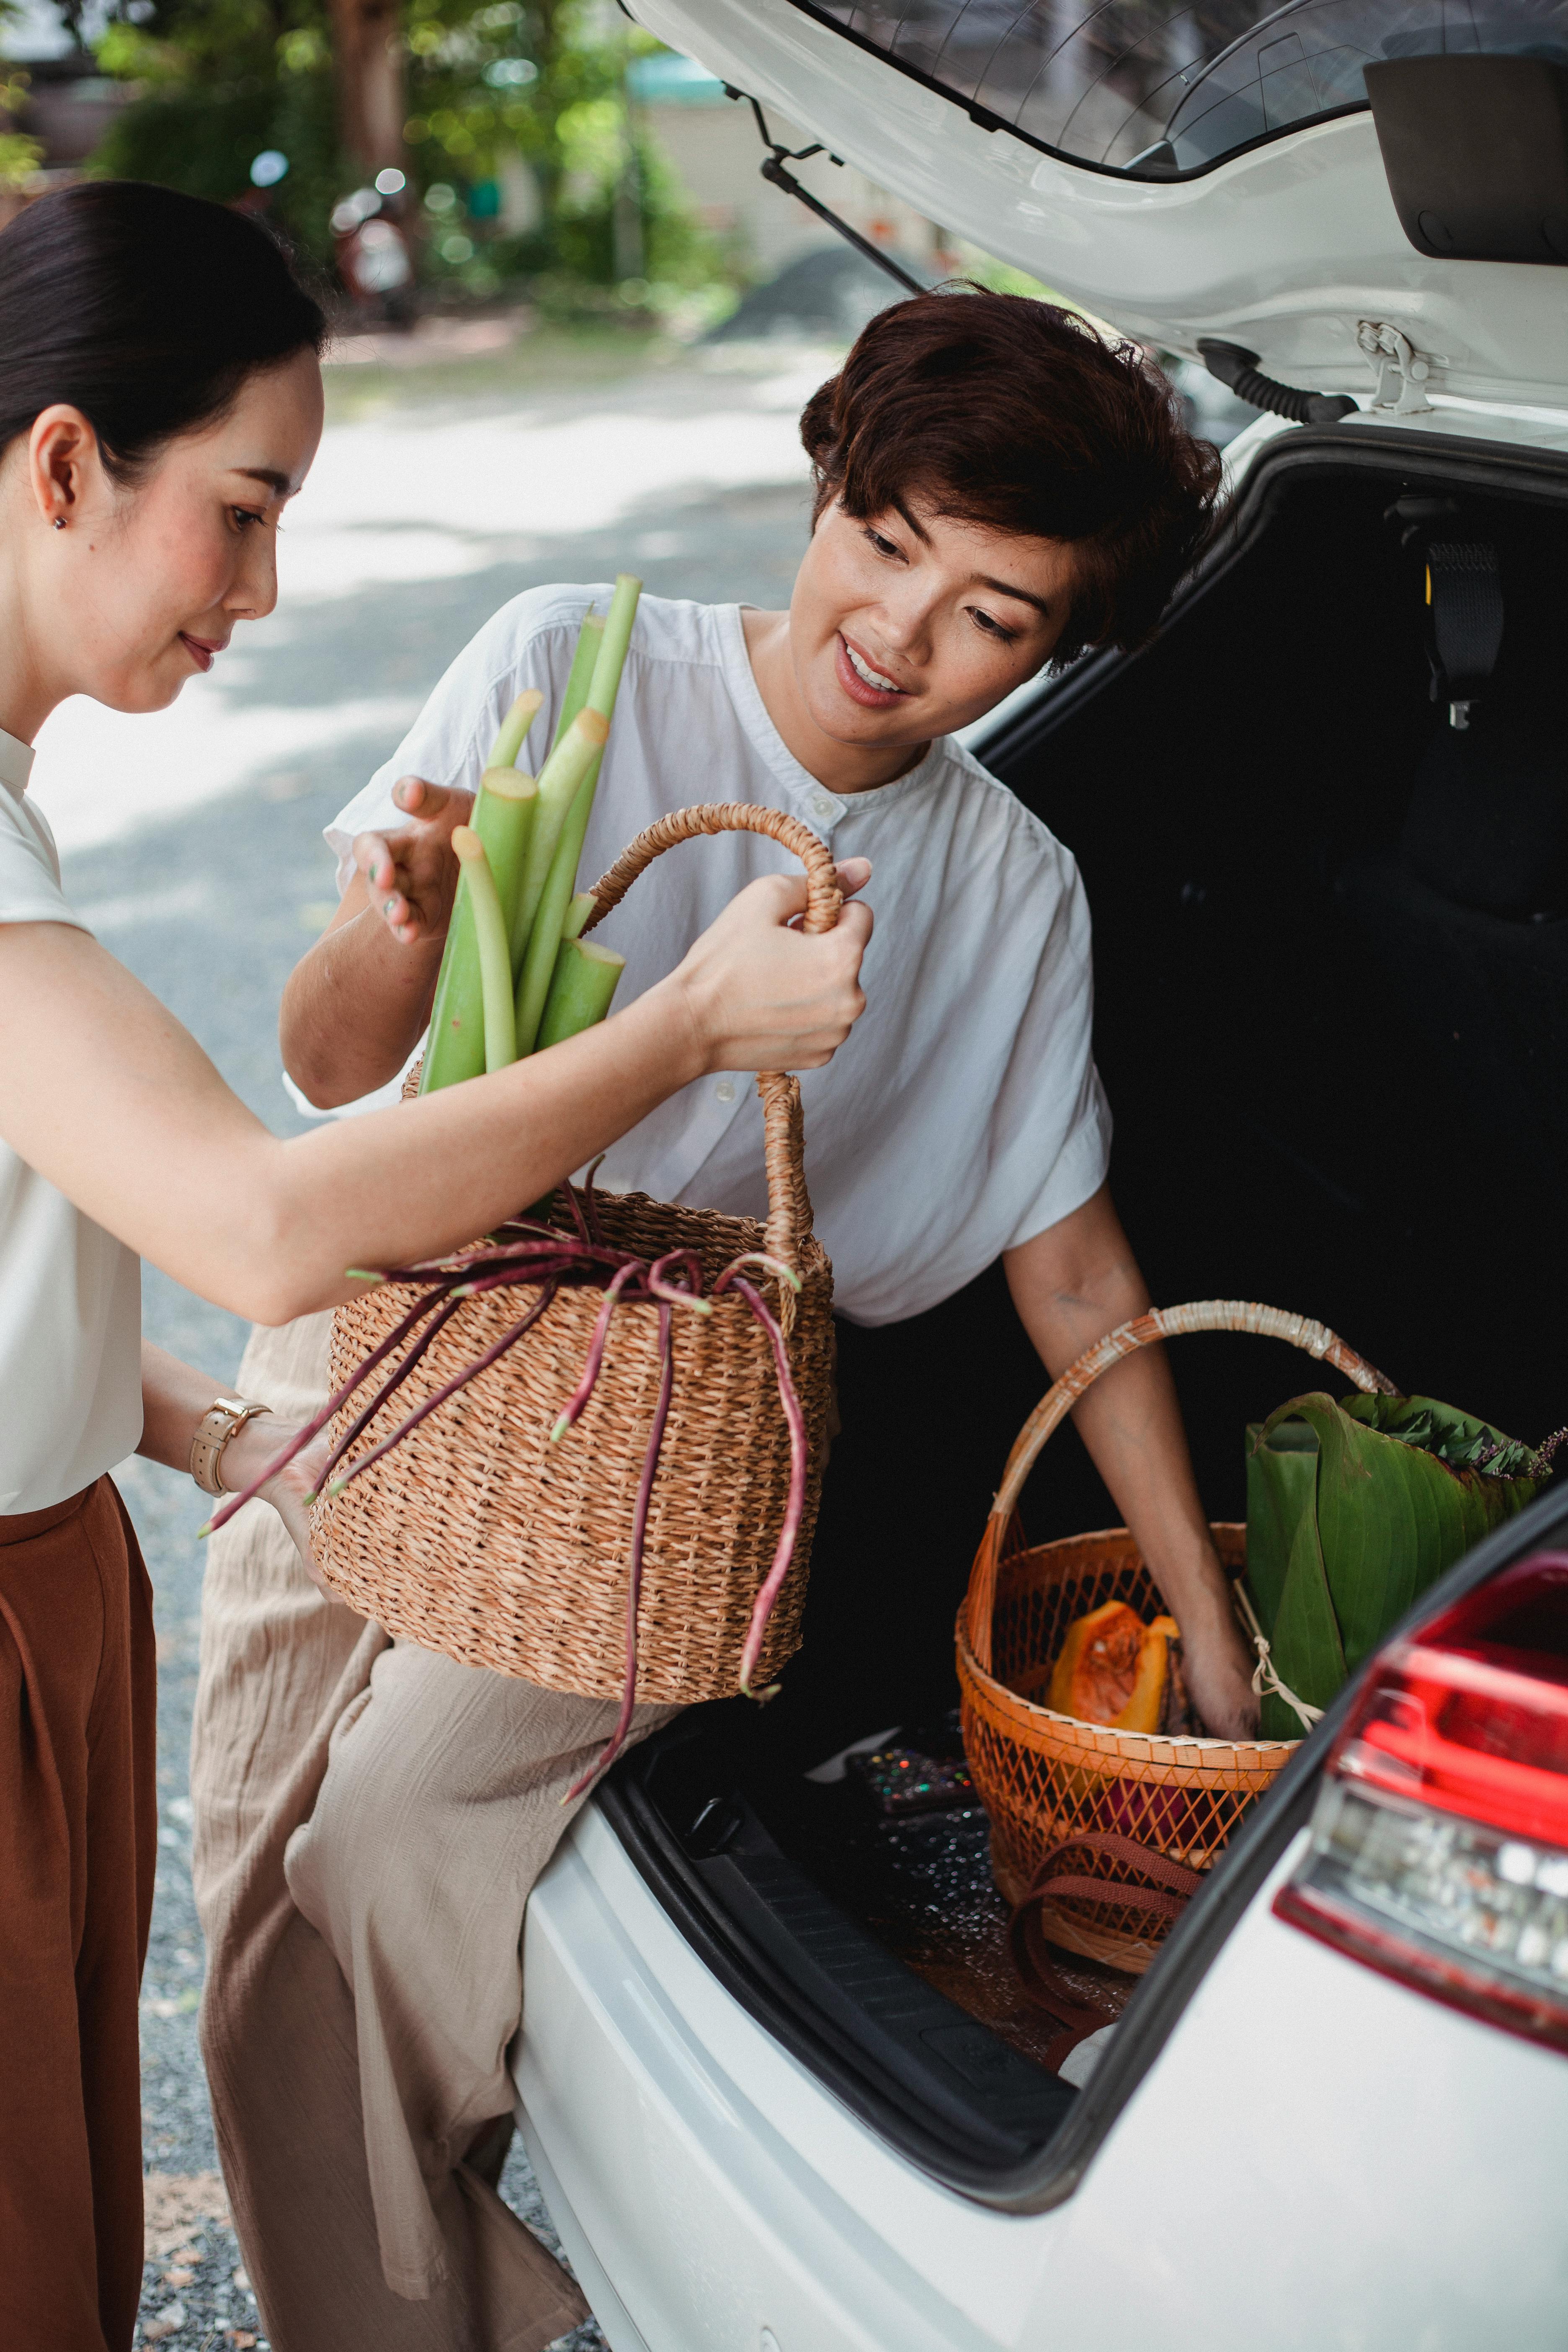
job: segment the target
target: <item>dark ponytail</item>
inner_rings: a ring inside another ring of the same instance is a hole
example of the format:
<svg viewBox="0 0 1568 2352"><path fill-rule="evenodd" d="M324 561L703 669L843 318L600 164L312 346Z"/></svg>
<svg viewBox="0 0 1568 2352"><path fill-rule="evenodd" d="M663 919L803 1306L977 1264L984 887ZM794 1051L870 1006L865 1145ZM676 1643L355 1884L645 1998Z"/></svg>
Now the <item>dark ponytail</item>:
<svg viewBox="0 0 1568 2352"><path fill-rule="evenodd" d="M219 419L251 374L307 350L319 353L327 334L323 311L299 282L274 238L250 217L159 185L128 181L89 182L36 201L0 235L0 450L28 430L40 412L57 402L78 406L94 426L106 468L126 482L165 442Z"/></svg>

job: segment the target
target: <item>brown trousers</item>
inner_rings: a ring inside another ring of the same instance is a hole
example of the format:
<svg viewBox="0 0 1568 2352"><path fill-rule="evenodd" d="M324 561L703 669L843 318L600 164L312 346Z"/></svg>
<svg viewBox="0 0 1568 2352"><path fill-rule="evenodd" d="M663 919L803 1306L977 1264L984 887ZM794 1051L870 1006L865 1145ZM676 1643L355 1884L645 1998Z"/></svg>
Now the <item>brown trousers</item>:
<svg viewBox="0 0 1568 2352"><path fill-rule="evenodd" d="M143 2269L138 1995L150 1925L156 1847L154 1753L155 1672L151 1588L131 1522L107 1475L79 1496L42 1512L0 1519L0 2345L24 2352L123 2352L131 2345Z"/></svg>

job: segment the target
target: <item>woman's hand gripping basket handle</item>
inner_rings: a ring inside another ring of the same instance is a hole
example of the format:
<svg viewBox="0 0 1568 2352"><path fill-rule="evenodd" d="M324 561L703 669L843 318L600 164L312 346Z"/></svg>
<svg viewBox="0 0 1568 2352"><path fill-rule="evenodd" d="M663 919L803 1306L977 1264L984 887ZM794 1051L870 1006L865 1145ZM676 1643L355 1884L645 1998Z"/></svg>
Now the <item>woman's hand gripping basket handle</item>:
<svg viewBox="0 0 1568 2352"><path fill-rule="evenodd" d="M991 1673L993 1622L997 1570L1002 1558L1010 1550L1016 1507L1030 1471L1051 1434L1090 1386L1105 1372L1134 1351L1169 1338L1202 1331L1238 1331L1281 1339L1332 1365L1365 1392L1399 1394L1396 1386L1320 1322L1258 1303L1210 1300L1148 1312L1105 1335L1063 1372L1028 1419L1012 1448L971 1575L968 1596L968 1637L973 1658L984 1672Z"/></svg>
<svg viewBox="0 0 1568 2352"><path fill-rule="evenodd" d="M799 857L805 870L807 903L801 925L805 932L818 935L836 927L842 904L835 860L827 848L806 826L782 812L749 804L698 805L671 813L643 831L595 886L595 908L583 928L585 933L611 911L654 858L685 840L732 831L749 831L773 840ZM812 1212L804 1172L804 1131L798 1081L782 1072L762 1072L756 1080L764 1108L764 1148L770 1210L765 1229L767 1254L797 1276L803 1247L811 1234ZM795 1292L788 1284L781 1284L781 1322L787 1336L795 1320Z"/></svg>

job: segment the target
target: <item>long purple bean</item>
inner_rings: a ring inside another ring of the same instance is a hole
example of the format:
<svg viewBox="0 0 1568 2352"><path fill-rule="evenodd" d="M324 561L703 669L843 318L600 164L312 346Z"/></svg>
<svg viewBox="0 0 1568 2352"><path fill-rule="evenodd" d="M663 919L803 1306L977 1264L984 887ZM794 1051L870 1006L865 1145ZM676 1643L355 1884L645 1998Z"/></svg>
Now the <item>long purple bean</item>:
<svg viewBox="0 0 1568 2352"><path fill-rule="evenodd" d="M340 1461L422 1359L433 1341L464 1303L461 1294L450 1294L397 1367L390 1374L365 1408L355 1418L343 1436L333 1445L319 1475L317 1487L303 1499L307 1506L316 1502L320 1490Z"/></svg>
<svg viewBox="0 0 1568 2352"><path fill-rule="evenodd" d="M652 1264L647 1273L647 1288L654 1297L690 1307L704 1316L711 1316L712 1303L701 1296L702 1268L700 1255L695 1250L684 1248L669 1252ZM674 1274L681 1271L687 1273L691 1287L685 1287L673 1281Z"/></svg>
<svg viewBox="0 0 1568 2352"><path fill-rule="evenodd" d="M621 1295L635 1274L644 1271L638 1261L622 1266L607 1286L595 1323L584 1368L578 1385L552 1428L549 1442L553 1444L563 1437L578 1418L592 1395L600 1370L610 1322Z"/></svg>
<svg viewBox="0 0 1568 2352"><path fill-rule="evenodd" d="M806 1482L806 1444L804 1415L791 1373L784 1334L757 1289L731 1267L714 1287L727 1287L732 1282L769 1336L773 1353L779 1391L791 1440L791 1475L785 1516L770 1570L756 1597L742 1654L739 1686L745 1695L765 1700L776 1695L777 1685L760 1694L752 1691L751 1683L773 1608L791 1563L804 1508Z"/></svg>
<svg viewBox="0 0 1568 2352"><path fill-rule="evenodd" d="M574 1187L567 1181L558 1190L558 1194L564 1193L567 1209L577 1230L578 1236L585 1248L593 1248L595 1238L589 1227Z"/></svg>
<svg viewBox="0 0 1568 2352"><path fill-rule="evenodd" d="M637 1630L647 1522L672 1392L674 1366L671 1307L662 1301L658 1307L661 1381L636 1505L633 1532L626 1620L626 1672L621 1709L609 1738L597 1759L568 1790L562 1801L569 1804L613 1763L626 1738L635 1709L637 1655Z"/></svg>
<svg viewBox="0 0 1568 2352"><path fill-rule="evenodd" d="M218 1530L260 1491L263 1486L304 1449L391 1351L413 1330L426 1311L444 1295L439 1285L427 1292L312 1419L247 1488L228 1497L197 1532L198 1539Z"/></svg>
<svg viewBox="0 0 1568 2352"><path fill-rule="evenodd" d="M764 1252L754 1251L742 1254L726 1267L714 1285L715 1295L726 1286L730 1276L741 1267L751 1265L761 1266L785 1283L796 1293L800 1293L803 1287L802 1278L795 1271L780 1260Z"/></svg>
<svg viewBox="0 0 1568 2352"><path fill-rule="evenodd" d="M468 1251L447 1260L384 1269L376 1279L387 1282L405 1284L439 1279L444 1281L460 1279L472 1270L516 1264L519 1267L561 1255L576 1255L582 1249L575 1237L555 1231L545 1236ZM368 1271L361 1278L371 1279Z"/></svg>
<svg viewBox="0 0 1568 2352"><path fill-rule="evenodd" d="M595 1241L601 1245L608 1245L599 1220L595 1180L599 1169L608 1155L601 1152L586 1169L583 1192L583 1205L585 1217Z"/></svg>
<svg viewBox="0 0 1568 2352"><path fill-rule="evenodd" d="M527 1331L552 1302L557 1286L548 1283L527 1313L474 1362L466 1367L410 1414L401 1426L353 1465L347 1475L333 1481L325 1491L328 1499L335 1498L355 1479L408 1435L428 1415L492 1364Z"/></svg>
<svg viewBox="0 0 1568 2352"><path fill-rule="evenodd" d="M403 1360L331 1450L322 1467L317 1489L303 1499L308 1504L313 1503L330 1474L425 1355L434 1339L468 1297L508 1285L510 1277L503 1274L480 1282L462 1284L453 1290Z"/></svg>

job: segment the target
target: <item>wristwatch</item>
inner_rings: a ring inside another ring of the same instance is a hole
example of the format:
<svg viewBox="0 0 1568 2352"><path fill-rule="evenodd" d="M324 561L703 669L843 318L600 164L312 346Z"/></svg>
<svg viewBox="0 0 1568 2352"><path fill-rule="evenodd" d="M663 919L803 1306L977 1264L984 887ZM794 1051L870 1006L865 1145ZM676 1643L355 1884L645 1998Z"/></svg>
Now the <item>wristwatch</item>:
<svg viewBox="0 0 1568 2352"><path fill-rule="evenodd" d="M253 1419L270 1411L266 1405L234 1397L218 1396L197 1428L192 1444L190 1472L198 1487L211 1496L221 1496L227 1491L222 1484L220 1471L222 1459L229 1441Z"/></svg>

